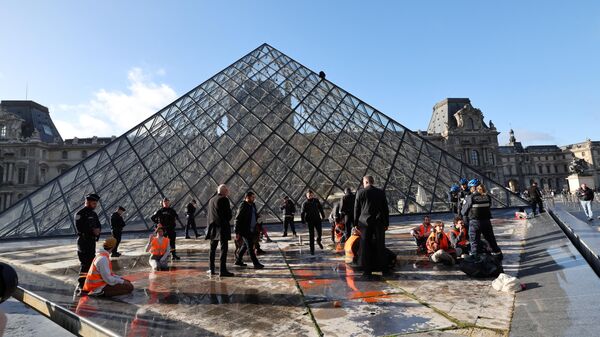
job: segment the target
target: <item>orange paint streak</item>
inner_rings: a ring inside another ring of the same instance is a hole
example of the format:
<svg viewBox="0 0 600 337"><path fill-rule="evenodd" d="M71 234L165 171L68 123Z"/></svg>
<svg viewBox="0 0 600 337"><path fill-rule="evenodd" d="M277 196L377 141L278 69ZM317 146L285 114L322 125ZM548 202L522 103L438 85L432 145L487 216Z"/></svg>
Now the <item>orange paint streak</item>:
<svg viewBox="0 0 600 337"><path fill-rule="evenodd" d="M328 279L316 279L312 280L307 280L299 281L299 284L302 288L307 289L315 288L321 286L325 286L333 284L336 280Z"/></svg>

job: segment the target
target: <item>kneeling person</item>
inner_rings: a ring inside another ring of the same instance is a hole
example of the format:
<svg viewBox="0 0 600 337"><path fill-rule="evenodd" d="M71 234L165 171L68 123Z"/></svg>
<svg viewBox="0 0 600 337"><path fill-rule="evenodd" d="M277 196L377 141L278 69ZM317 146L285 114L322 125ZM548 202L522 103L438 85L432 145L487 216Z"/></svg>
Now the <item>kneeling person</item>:
<svg viewBox="0 0 600 337"><path fill-rule="evenodd" d="M164 270L168 269L168 259L171 252L169 238L164 236L164 228L161 223L156 227L155 235L150 235L148 243L146 246L145 251L151 253L149 263L153 270Z"/></svg>
<svg viewBox="0 0 600 337"><path fill-rule="evenodd" d="M444 231L444 224L440 221L436 221L434 227L434 231L432 232L427 240L426 247L427 245L427 252L431 261L435 263L441 263L449 265L453 265L455 262L454 258L455 252L451 245L450 240Z"/></svg>
<svg viewBox="0 0 600 337"><path fill-rule="evenodd" d="M113 273L112 268L112 264L110 259L110 255L117 243L117 240L113 237L107 238L103 244L103 249L99 249L97 254L93 261L84 283L83 290L92 296L97 296L112 297L131 293L133 290L133 286L131 282Z"/></svg>

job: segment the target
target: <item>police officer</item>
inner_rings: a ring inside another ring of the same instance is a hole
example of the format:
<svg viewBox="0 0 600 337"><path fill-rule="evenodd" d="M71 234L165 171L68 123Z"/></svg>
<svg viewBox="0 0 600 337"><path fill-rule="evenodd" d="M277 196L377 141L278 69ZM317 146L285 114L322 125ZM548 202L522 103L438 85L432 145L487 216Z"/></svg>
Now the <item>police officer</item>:
<svg viewBox="0 0 600 337"><path fill-rule="evenodd" d="M199 236L195 221L195 217L197 206L196 200L193 200L187 205L186 210L186 214L187 220L185 233L185 237L186 239L190 239L189 232L190 226L193 230L195 235L196 240Z"/></svg>
<svg viewBox="0 0 600 337"><path fill-rule="evenodd" d="M448 193L448 200L450 208L450 209L454 214L458 214L458 195L460 191L460 189L459 185L455 184L453 185L452 185Z"/></svg>
<svg viewBox="0 0 600 337"><path fill-rule="evenodd" d="M123 216L124 212L126 211L124 207L118 206L117 210L111 216L111 225L112 235L116 240L116 244L111 254L111 257L118 257L122 255L118 252L118 248L121 241L123 228L126 226Z"/></svg>
<svg viewBox="0 0 600 337"><path fill-rule="evenodd" d="M468 186L468 182L470 182L465 178L461 178L459 181L459 190L457 196L457 209L458 215L462 216L468 232L469 221L467 215L463 215L463 213L462 209L465 202L466 197L471 194L471 192Z"/></svg>
<svg viewBox="0 0 600 337"><path fill-rule="evenodd" d="M470 257L476 259L479 252L478 249L481 250L481 234L489 244L492 251L492 255L502 261L502 253L497 244L491 223L491 203L492 199L478 179L473 179L467 183L472 193L466 197L465 202L462 209L463 215L468 215L470 223L468 231L471 248Z"/></svg>
<svg viewBox="0 0 600 337"><path fill-rule="evenodd" d="M84 207L75 214L75 222L78 238L77 243L78 257L81 265L80 268L80 274L78 280L78 292L82 289L85 282L86 276L95 257L96 251L96 242L99 238L101 230L101 225L97 213L94 211L100 199L98 195L94 193L86 195L85 200Z"/></svg>
<svg viewBox="0 0 600 337"><path fill-rule="evenodd" d="M177 212L172 208L170 206L170 200L165 197L161 203L162 207L157 210L153 216L152 214L151 220L156 224L162 224L166 230L166 234L169 239L171 250L172 258L178 260L181 258L176 255L176 245L175 247L176 234L175 229L176 223L179 219Z"/></svg>

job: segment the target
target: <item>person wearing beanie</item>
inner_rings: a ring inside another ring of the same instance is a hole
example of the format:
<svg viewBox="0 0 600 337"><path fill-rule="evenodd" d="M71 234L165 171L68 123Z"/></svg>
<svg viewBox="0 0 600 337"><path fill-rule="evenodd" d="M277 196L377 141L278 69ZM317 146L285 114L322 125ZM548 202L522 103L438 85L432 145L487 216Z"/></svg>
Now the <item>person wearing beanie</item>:
<svg viewBox="0 0 600 337"><path fill-rule="evenodd" d="M97 254L93 261L86 278L83 289L89 296L96 296L111 297L128 294L133 291L133 286L131 282L113 273L111 260L110 259L110 254L117 244L117 240L111 236L106 239L103 244L101 249L99 249Z"/></svg>

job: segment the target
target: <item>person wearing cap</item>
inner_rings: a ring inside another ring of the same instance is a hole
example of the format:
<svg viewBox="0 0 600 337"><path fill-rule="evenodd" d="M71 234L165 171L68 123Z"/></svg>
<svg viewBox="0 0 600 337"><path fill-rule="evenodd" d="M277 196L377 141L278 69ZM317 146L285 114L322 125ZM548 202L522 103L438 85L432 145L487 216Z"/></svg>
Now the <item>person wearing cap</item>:
<svg viewBox="0 0 600 337"><path fill-rule="evenodd" d="M111 260L110 259L110 254L116 245L117 241L114 237L108 237L104 242L102 248L98 250L98 252L93 261L89 270L82 291L87 292L88 296L96 296L111 297L123 295L131 293L134 287L131 282L113 273Z"/></svg>
<svg viewBox="0 0 600 337"><path fill-rule="evenodd" d="M101 225L97 214L95 211L100 197L96 194L91 193L91 194L86 195L85 200L84 207L75 214L75 223L78 237L77 242L77 248L78 258L80 262L80 272L78 280L78 287L76 292L80 292L84 285L85 280L96 253L96 241L98 241L101 229Z"/></svg>
<svg viewBox="0 0 600 337"><path fill-rule="evenodd" d="M257 227L259 214L258 216L255 204L255 194L250 191L245 194L245 198L239 207L235 220L235 234L239 235L243 242L243 243L236 258L235 265L240 266L247 266L243 261L243 257L247 250L255 269L261 269L265 267L258 261L255 252L254 237L258 235Z"/></svg>
<svg viewBox="0 0 600 337"><path fill-rule="evenodd" d="M170 200L166 197L161 200L161 206L150 219L156 224L162 224L165 230L165 234L169 239L171 250L171 254L174 259L179 260L180 258L176 253L176 247L175 243L176 237L176 221L180 221L177 213L174 209L170 207Z"/></svg>
<svg viewBox="0 0 600 337"><path fill-rule="evenodd" d="M346 238L350 238L352 229L354 226L354 213L355 195L350 188L345 188L344 195L341 200L340 207L340 214L344 222L346 234Z"/></svg>
<svg viewBox="0 0 600 337"><path fill-rule="evenodd" d="M464 203L465 198L471 193L469 188L468 185L468 179L462 177L459 181L459 190L457 194L457 214L462 214L461 210ZM468 220L464 223L468 226Z"/></svg>
<svg viewBox="0 0 600 337"><path fill-rule="evenodd" d="M450 210L453 214L458 214L458 205L459 193L461 189L459 185L453 184L450 188L449 192L448 193L448 199Z"/></svg>
<svg viewBox="0 0 600 337"><path fill-rule="evenodd" d="M293 201L290 200L288 196L284 196L283 201L280 208L283 212L283 237L287 237L288 225L291 230L294 237L297 236L294 223L294 215L296 211L296 207Z"/></svg>
<svg viewBox="0 0 600 337"><path fill-rule="evenodd" d="M168 269L168 259L170 255L170 251L169 238L164 236L164 228L162 224L158 224L154 234L151 234L148 242L145 249L146 252L150 252L150 258L149 263L153 270L164 270Z"/></svg>
<svg viewBox="0 0 600 337"><path fill-rule="evenodd" d="M471 194L466 197L462 210L463 214L463 218L468 217L469 221L468 234L469 232L470 252L470 258L476 260L479 254L482 250L481 235L488 243L493 255L502 261L502 253L497 243L491 223L491 197L487 192L483 184L477 179L473 179L467 184L471 190Z"/></svg>
<svg viewBox="0 0 600 337"><path fill-rule="evenodd" d="M123 228L126 226L125 222L123 218L123 215L126 209L119 205L117 209L111 216L111 224L112 236L118 241L110 257L118 257L122 255L118 251L118 247L121 241Z"/></svg>

